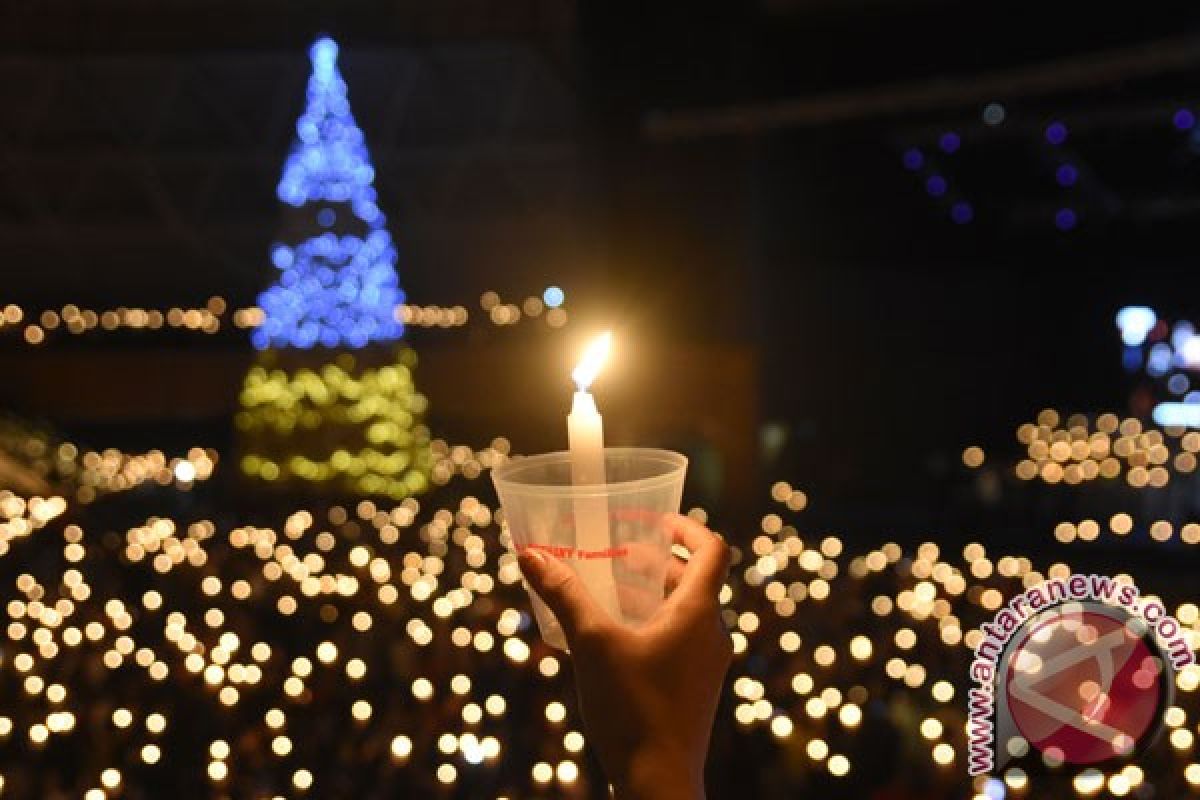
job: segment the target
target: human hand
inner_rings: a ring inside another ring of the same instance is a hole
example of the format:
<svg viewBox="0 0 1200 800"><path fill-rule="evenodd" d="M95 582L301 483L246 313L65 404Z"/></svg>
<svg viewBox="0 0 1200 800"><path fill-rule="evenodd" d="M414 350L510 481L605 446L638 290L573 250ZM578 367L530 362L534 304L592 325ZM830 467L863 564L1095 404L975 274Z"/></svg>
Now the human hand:
<svg viewBox="0 0 1200 800"><path fill-rule="evenodd" d="M618 799L693 800L704 797L703 770L721 687L732 657L731 641L720 616L718 596L729 567L729 550L722 539L689 517L667 514L664 524L673 541L691 553L688 562L672 557L667 574L668 596L656 613L637 629L617 622L595 603L575 571L549 553L526 548L518 560L526 580L558 618L570 648L584 723Z"/></svg>

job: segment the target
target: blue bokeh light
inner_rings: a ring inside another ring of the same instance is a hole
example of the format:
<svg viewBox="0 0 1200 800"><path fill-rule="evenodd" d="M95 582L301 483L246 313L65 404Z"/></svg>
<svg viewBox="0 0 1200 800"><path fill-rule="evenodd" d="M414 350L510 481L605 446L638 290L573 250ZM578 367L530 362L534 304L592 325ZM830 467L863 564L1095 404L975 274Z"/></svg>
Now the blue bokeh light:
<svg viewBox="0 0 1200 800"><path fill-rule="evenodd" d="M1192 130L1196 123L1196 118L1193 112L1186 108L1182 108L1177 110L1173 116L1173 124L1176 129L1182 131Z"/></svg>
<svg viewBox="0 0 1200 800"><path fill-rule="evenodd" d="M1067 163L1063 163L1057 167L1055 174L1057 183L1064 188L1074 186L1078 179L1078 170L1073 164Z"/></svg>
<svg viewBox="0 0 1200 800"><path fill-rule="evenodd" d="M948 186L945 178L937 174L933 174L926 181L926 190L930 196L939 197L946 193Z"/></svg>
<svg viewBox="0 0 1200 800"><path fill-rule="evenodd" d="M1075 211L1069 207L1063 207L1057 211L1054 218L1055 226L1062 231L1067 231L1072 229L1077 225L1078 217Z"/></svg>
<svg viewBox="0 0 1200 800"><path fill-rule="evenodd" d="M951 206L950 215L953 222L960 225L969 223L973 220L974 216L973 208L969 202L963 201L958 201Z"/></svg>
<svg viewBox="0 0 1200 800"><path fill-rule="evenodd" d="M296 243L276 243L271 250L271 262L282 272L278 282L259 296L258 303L264 313L263 323L251 334L255 348L282 347L362 347L374 341L394 341L403 335L403 324L395 318L395 307L404 300L395 269L397 254L372 184L375 176L363 135L352 115L347 97L347 87L337 68L338 45L326 37L315 42L310 51L313 69L308 85L306 109L296 124L296 138L277 189L278 198L289 207L310 211L309 236Z"/></svg>
<svg viewBox="0 0 1200 800"><path fill-rule="evenodd" d="M925 162L924 154L919 148L913 147L905 151L902 157L902 161L905 168L911 171L915 171L921 169Z"/></svg>
<svg viewBox="0 0 1200 800"><path fill-rule="evenodd" d="M1152 416L1157 425L1165 426L1200 427L1200 405L1187 403L1169 402L1164 402L1159 404L1153 409Z"/></svg>
<svg viewBox="0 0 1200 800"><path fill-rule="evenodd" d="M1064 143L1068 136L1068 130L1066 125L1060 121L1054 121L1047 126L1045 130L1045 139L1052 145L1058 146Z"/></svg>
<svg viewBox="0 0 1200 800"><path fill-rule="evenodd" d="M1152 346L1148 355L1146 367L1147 373L1154 377L1160 377L1165 374L1170 370L1172 361L1172 350L1170 346L1164 342L1159 342Z"/></svg>
<svg viewBox="0 0 1200 800"><path fill-rule="evenodd" d="M557 308L561 306L565 300L565 293L559 286L549 286L544 290L542 298L545 305L549 308Z"/></svg>
<svg viewBox="0 0 1200 800"><path fill-rule="evenodd" d="M1138 347L1144 343L1148 335L1157 323L1157 315L1152 309L1146 306L1127 306L1120 309L1116 316L1116 323L1121 333L1122 339L1125 345L1131 347Z"/></svg>
<svg viewBox="0 0 1200 800"><path fill-rule="evenodd" d="M958 133L951 131L947 131L940 136L939 143L940 149L947 154L951 154L957 151L961 145L961 138Z"/></svg>
<svg viewBox="0 0 1200 800"><path fill-rule="evenodd" d="M1142 353L1140 348L1135 346L1128 346L1123 349L1122 362L1123 366L1127 372L1134 373L1142 367Z"/></svg>

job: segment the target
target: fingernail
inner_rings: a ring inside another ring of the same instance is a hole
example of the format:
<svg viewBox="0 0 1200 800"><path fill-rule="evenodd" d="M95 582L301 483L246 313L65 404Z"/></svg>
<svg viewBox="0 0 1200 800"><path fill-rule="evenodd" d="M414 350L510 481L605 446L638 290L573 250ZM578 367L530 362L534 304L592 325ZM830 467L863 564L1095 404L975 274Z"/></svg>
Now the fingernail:
<svg viewBox="0 0 1200 800"><path fill-rule="evenodd" d="M534 549L526 548L519 553L518 558L519 565L523 573L527 574L531 572L540 574L545 565L545 558L543 554Z"/></svg>

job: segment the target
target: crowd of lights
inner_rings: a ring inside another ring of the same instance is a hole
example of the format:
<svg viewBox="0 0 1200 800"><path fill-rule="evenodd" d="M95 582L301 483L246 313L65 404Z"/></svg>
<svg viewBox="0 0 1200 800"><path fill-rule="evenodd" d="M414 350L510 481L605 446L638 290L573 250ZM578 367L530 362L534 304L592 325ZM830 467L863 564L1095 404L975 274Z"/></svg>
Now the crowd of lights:
<svg viewBox="0 0 1200 800"><path fill-rule="evenodd" d="M228 313L225 298L214 296L203 307L155 309L125 307L103 310L86 309L70 303L59 308L33 311L11 303L0 309L0 334L18 331L26 344L42 345L58 334L79 335L93 332L174 330L204 334L218 334L227 321L236 330L254 330L263 324L266 313L257 305L234 309ZM561 306L563 294L557 287L549 287L541 296L531 295L516 303L502 302L495 291L484 292L480 305L488 313L485 318L494 325L512 326L524 320L540 318L551 328L560 328L567 323L567 310ZM468 325L471 318L469 310L463 305L444 306L401 303L393 309L395 319L407 327L448 329ZM558 299L559 305L551 305L547 298Z"/></svg>
<svg viewBox="0 0 1200 800"><path fill-rule="evenodd" d="M8 645L0 674L11 699L0 718L0 750L19 746L29 757L5 767L3 780L19 794L42 794L58 772L48 766L65 751L84 754L69 789L100 799L168 781L203 782L230 796L355 796L369 785L428 796L525 796L554 789L585 795L602 787L585 765L586 738L574 708L566 660L542 644L532 623L500 512L468 492L485 468L507 457L502 439L482 453L442 447L441 457L478 469L457 469L461 498L445 508L426 508L413 497L390 506L370 501L288 513L278 523L220 526L211 519L147 518L112 540L71 519L65 499L0 496L0 534L13 582L3 587ZM992 554L975 542L952 554L928 540L908 552L894 542L851 556L836 535L809 536L785 516L804 510L808 496L781 481L770 492L782 511L763 516L758 534L734 552L734 567L720 598L735 650L729 722L738 736L766 736L792 790L853 778L871 756L866 732L884 723L901 731L910 765L936 785L963 785L964 723L962 687L980 621L1023 586L1071 572L1066 562L1039 569L1023 556ZM1188 667L1176 678L1180 700L1167 712L1166 762L1101 771L1059 769L1042 778L1019 760L996 778L972 783L978 798L1051 796L1040 787L1066 786L1081 798L1105 790L1120 797L1151 781L1165 797L1200 786L1200 766L1192 761L1200 671ZM1200 644L1200 611L1192 601L1173 606L1194 644ZM79 742L109 742L78 751Z"/></svg>
<svg viewBox="0 0 1200 800"><path fill-rule="evenodd" d="M0 449L48 484L72 495L74 500L86 504L101 496L134 489L149 482L186 490L212 477L219 457L216 449L193 447L183 456L170 457L156 449L141 453L127 453L115 448L100 450L82 448L74 443L58 439L47 431L34 428L13 419L2 419L0 423Z"/></svg>
<svg viewBox="0 0 1200 800"><path fill-rule="evenodd" d="M1190 475L1196 471L1200 442L1200 433L1187 431L1180 427L1148 427L1138 418L1106 413L1096 415L1074 414L1065 418L1054 409L1044 409L1038 415L1036 421L1022 424L1017 430L1017 440L1026 447L1025 457L1016 464L1015 473L1020 480L1075 485L1098 479L1122 479L1133 488L1162 488L1170 482L1173 475ZM976 454L969 450L962 456L967 466L979 467L983 462L982 451Z"/></svg>
<svg viewBox="0 0 1200 800"><path fill-rule="evenodd" d="M539 641L499 511L471 492L489 469L509 457L509 441L499 437L481 450L429 440L427 470L442 507L409 496L300 510L246 524L150 515L116 535L88 521L84 494L27 498L0 491L0 602L7 613L0 681L11 700L0 713L0 751L25 755L0 761L0 791L37 797L61 790L95 800L199 782L226 796L357 796L370 790L432 796L518 797L553 791L599 797L605 786L586 764L586 737L573 703L568 661ZM770 489L779 511L763 515L756 536L734 536L734 567L719 597L735 653L721 729L762 744L752 780L765 792L830 792L872 769L872 732L884 726L902 736L902 770L923 785L973 794L978 799L1200 792L1200 760L1195 759L1200 669L1188 667L1176 676L1177 701L1167 710L1165 743L1136 764L1103 770L1032 765L1037 755L1023 740L1004 743L1018 757L994 778L964 778L965 682L979 624L1022 587L1073 572L1064 560L1039 568L1025 555L991 553L979 542L952 553L930 540L908 550L893 542L852 555L837 535L802 532L809 495L781 480ZM320 440L321 429L351 427L382 457L428 435L414 419L422 409L404 356L381 367L359 366L349 352L319 368L282 369L268 350L248 377L236 426L278 439L280 448ZM1064 416L1048 408L1016 432L1025 454L1015 475L1053 485L1122 478L1132 488L1153 488L1194 470L1200 435L1108 414ZM196 447L182 459L91 451L32 435L22 445L55 476L94 475L75 484L113 491L150 480L182 490L213 473L217 453ZM1053 532L1058 543L1090 542L1107 533L1117 542L1140 529L1131 513L1118 512L1102 520L1063 521ZM1145 525L1150 540L1200 543L1200 524L1156 520ZM1200 608L1188 595L1169 599L1193 646L1200 645ZM241 467L275 480L300 463L244 452ZM365 453L346 450L335 465L353 476L377 467ZM963 450L963 465L979 470L988 460L981 446ZM68 772L55 768L68 752L76 765ZM483 296L484 309L505 305L494 295ZM333 467L314 459L301 469Z"/></svg>

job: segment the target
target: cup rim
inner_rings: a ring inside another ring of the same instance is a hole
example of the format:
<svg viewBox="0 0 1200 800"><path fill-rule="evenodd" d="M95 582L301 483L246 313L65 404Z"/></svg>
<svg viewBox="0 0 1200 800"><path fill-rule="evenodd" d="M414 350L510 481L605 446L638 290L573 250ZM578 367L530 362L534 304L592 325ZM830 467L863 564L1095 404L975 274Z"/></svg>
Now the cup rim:
<svg viewBox="0 0 1200 800"><path fill-rule="evenodd" d="M660 461L667 466L661 474L634 480L613 482L602 484L560 485L529 483L514 479L512 474L522 469L553 463L569 461L570 451L558 451L528 456L513 458L492 469L492 481L499 492L510 490L527 495L557 496L561 497L610 496L660 488L681 480L688 463L687 457L674 451L656 448L620 447L604 447L606 459L612 456L633 456Z"/></svg>

